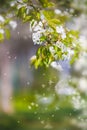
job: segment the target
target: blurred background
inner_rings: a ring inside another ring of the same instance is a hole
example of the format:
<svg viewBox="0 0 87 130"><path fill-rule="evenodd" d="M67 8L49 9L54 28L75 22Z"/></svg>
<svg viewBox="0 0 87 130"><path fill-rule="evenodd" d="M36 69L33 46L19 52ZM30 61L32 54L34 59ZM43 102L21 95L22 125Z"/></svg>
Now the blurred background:
<svg viewBox="0 0 87 130"><path fill-rule="evenodd" d="M17 20L17 28L11 31L11 40L6 40L0 44L0 130L46 130L44 129L53 130L87 130L87 53L82 51L81 56L72 67L68 65L67 61L63 62L57 62L59 63L54 62L53 65L48 68L41 68L37 69L37 70L30 66L29 61L30 57L34 55L38 46L34 45L33 44L29 28L29 24L24 24L19 20ZM80 43L83 48L87 49L87 0L82 0L84 1L78 0L57 0L54 2L58 3L58 9L55 10L58 14L59 8L67 14L67 12L71 12L71 16L69 20L66 24L69 28L79 30L80 32ZM0 0L1 7L4 3L5 5L5 0L3 2Z"/></svg>

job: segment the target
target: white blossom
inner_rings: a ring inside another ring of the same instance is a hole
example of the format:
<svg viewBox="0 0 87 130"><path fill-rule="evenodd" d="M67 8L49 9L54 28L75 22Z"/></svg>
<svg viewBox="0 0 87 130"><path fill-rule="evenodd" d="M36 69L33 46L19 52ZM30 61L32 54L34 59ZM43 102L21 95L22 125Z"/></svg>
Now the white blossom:
<svg viewBox="0 0 87 130"><path fill-rule="evenodd" d="M61 26L57 26L56 28L56 32L60 34L61 34L62 39L65 39L66 38L66 34L64 28Z"/></svg>
<svg viewBox="0 0 87 130"><path fill-rule="evenodd" d="M30 31L40 30L39 29L39 27L41 31L41 29L40 25L41 27L41 22L38 23L38 22L33 19L30 23ZM36 28L38 29L35 29Z"/></svg>
<svg viewBox="0 0 87 130"><path fill-rule="evenodd" d="M67 95L71 95L75 93L74 89L69 87L62 88L62 87L58 89L58 94L60 94L64 95L62 94Z"/></svg>
<svg viewBox="0 0 87 130"><path fill-rule="evenodd" d="M56 9L53 11L57 14L61 14L61 10L57 9Z"/></svg>
<svg viewBox="0 0 87 130"><path fill-rule="evenodd" d="M63 58L68 60L72 59L71 58L74 54L74 50L72 50L69 48L67 48L67 52L66 50L67 54L63 54Z"/></svg>
<svg viewBox="0 0 87 130"><path fill-rule="evenodd" d="M41 21L39 23L35 22L34 23L32 27L31 25L31 30L33 31L32 36L32 37L34 44L42 44L43 43L40 39L40 38L45 32L46 31L43 27L43 25Z"/></svg>
<svg viewBox="0 0 87 130"><path fill-rule="evenodd" d="M41 44L44 43L40 40L40 36L41 37L44 32L45 34L45 28L44 30L43 25L41 21L38 23L37 22L37 21L32 20L30 24L30 29L33 33L32 34L32 39L35 45L36 44Z"/></svg>
<svg viewBox="0 0 87 130"><path fill-rule="evenodd" d="M50 52L54 55L55 51L52 45L51 47L49 47Z"/></svg>
<svg viewBox="0 0 87 130"><path fill-rule="evenodd" d="M45 15L41 14L41 20L44 20L44 16Z"/></svg>
<svg viewBox="0 0 87 130"><path fill-rule="evenodd" d="M73 96L72 99L72 103L75 109L79 109L83 107L83 109L85 105L85 101L81 99L80 95L76 95L78 96Z"/></svg>
<svg viewBox="0 0 87 130"><path fill-rule="evenodd" d="M57 94L64 95L72 95L76 93L75 89L70 86L69 85L67 81L68 80L61 80L56 84L55 89Z"/></svg>
<svg viewBox="0 0 87 130"><path fill-rule="evenodd" d="M62 42L58 42L57 40L56 45L56 46L60 48L64 54L65 51L66 52L68 53L66 54L65 54L62 55L64 59L69 59L73 56L71 55L74 55L74 50L70 49L72 48L66 47Z"/></svg>
<svg viewBox="0 0 87 130"><path fill-rule="evenodd" d="M5 21L4 17L0 15L0 22L4 22Z"/></svg>
<svg viewBox="0 0 87 130"><path fill-rule="evenodd" d="M17 9L19 9L23 6L21 4L18 4Z"/></svg>
<svg viewBox="0 0 87 130"><path fill-rule="evenodd" d="M10 4L11 8L12 7L16 4L16 1L12 1Z"/></svg>
<svg viewBox="0 0 87 130"><path fill-rule="evenodd" d="M4 34L4 30L2 29L0 29L0 33Z"/></svg>
<svg viewBox="0 0 87 130"><path fill-rule="evenodd" d="M52 103L53 99L53 97L39 97L41 98L37 101L41 104L48 105Z"/></svg>
<svg viewBox="0 0 87 130"><path fill-rule="evenodd" d="M83 76L87 76L87 69L85 70L83 70L82 73Z"/></svg>
<svg viewBox="0 0 87 130"><path fill-rule="evenodd" d="M17 27L17 22L15 21L10 21L9 23L13 30L14 29Z"/></svg>
<svg viewBox="0 0 87 130"><path fill-rule="evenodd" d="M57 26L56 29L57 32L62 34L63 32L64 34L64 28L61 26Z"/></svg>
<svg viewBox="0 0 87 130"><path fill-rule="evenodd" d="M87 92L87 79L82 77L82 78L79 79L79 81L78 85L79 89L83 92Z"/></svg>
<svg viewBox="0 0 87 130"><path fill-rule="evenodd" d="M83 49L86 50L87 50L87 40L85 36L80 36L79 40L81 44L80 44Z"/></svg>
<svg viewBox="0 0 87 130"><path fill-rule="evenodd" d="M75 63L74 68L76 71L81 71L83 69L87 69L87 61L84 57L80 57Z"/></svg>
<svg viewBox="0 0 87 130"><path fill-rule="evenodd" d="M56 42L56 46L60 48L61 48L62 52L66 52L67 50L66 46L61 42Z"/></svg>
<svg viewBox="0 0 87 130"><path fill-rule="evenodd" d="M63 70L62 66L57 62L55 61L51 63L51 66L56 69L60 71L64 71Z"/></svg>
<svg viewBox="0 0 87 130"><path fill-rule="evenodd" d="M65 31L64 34L63 32L61 36L63 40L64 38L65 40L66 36Z"/></svg>
<svg viewBox="0 0 87 130"><path fill-rule="evenodd" d="M42 23L43 22L39 22L34 28L33 31L43 31L43 27L41 26L43 26Z"/></svg>
<svg viewBox="0 0 87 130"><path fill-rule="evenodd" d="M18 2L23 3L23 1L22 0L18 0Z"/></svg>
<svg viewBox="0 0 87 130"><path fill-rule="evenodd" d="M73 50L69 48L67 48L67 53L68 51L67 58L70 59L74 54L74 50Z"/></svg>
<svg viewBox="0 0 87 130"><path fill-rule="evenodd" d="M32 35L32 39L35 45L36 44L42 44L42 41L40 41L41 33L39 32L34 32Z"/></svg>

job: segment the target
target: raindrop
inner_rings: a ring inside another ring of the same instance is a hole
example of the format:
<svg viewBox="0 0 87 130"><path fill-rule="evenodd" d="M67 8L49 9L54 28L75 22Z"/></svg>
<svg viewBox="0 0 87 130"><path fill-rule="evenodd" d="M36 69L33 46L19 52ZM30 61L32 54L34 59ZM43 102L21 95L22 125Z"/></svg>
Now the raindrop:
<svg viewBox="0 0 87 130"><path fill-rule="evenodd" d="M4 73L4 76L7 76L7 73Z"/></svg>
<svg viewBox="0 0 87 130"><path fill-rule="evenodd" d="M52 114L52 117L54 117L54 114Z"/></svg>
<svg viewBox="0 0 87 130"><path fill-rule="evenodd" d="M79 115L78 119L80 120L81 118Z"/></svg>
<svg viewBox="0 0 87 130"><path fill-rule="evenodd" d="M45 88L46 85L44 84L42 84L42 88Z"/></svg>
<svg viewBox="0 0 87 130"><path fill-rule="evenodd" d="M14 59L16 60L17 58L15 55Z"/></svg>
<svg viewBox="0 0 87 130"><path fill-rule="evenodd" d="M61 108L57 107L56 106L56 110L59 110Z"/></svg>
<svg viewBox="0 0 87 130"><path fill-rule="evenodd" d="M57 94L53 94L53 97L57 96L55 95Z"/></svg>
<svg viewBox="0 0 87 130"><path fill-rule="evenodd" d="M18 123L20 123L19 119L17 122Z"/></svg>
<svg viewBox="0 0 87 130"><path fill-rule="evenodd" d="M42 118L38 117L38 121L39 120Z"/></svg>
<svg viewBox="0 0 87 130"><path fill-rule="evenodd" d="M48 108L46 106L45 110L46 112Z"/></svg>
<svg viewBox="0 0 87 130"><path fill-rule="evenodd" d="M30 85L30 82L28 80L27 85Z"/></svg>
<svg viewBox="0 0 87 130"><path fill-rule="evenodd" d="M38 107L40 105L37 104L34 106Z"/></svg>
<svg viewBox="0 0 87 130"><path fill-rule="evenodd" d="M34 102L32 102L31 105L34 106Z"/></svg>
<svg viewBox="0 0 87 130"><path fill-rule="evenodd" d="M11 53L9 52L8 50L6 53L7 55Z"/></svg>
<svg viewBox="0 0 87 130"><path fill-rule="evenodd" d="M28 106L28 109L32 109L32 107L30 106Z"/></svg>
<svg viewBox="0 0 87 130"><path fill-rule="evenodd" d="M69 116L72 116L72 113L69 113Z"/></svg>
<svg viewBox="0 0 87 130"><path fill-rule="evenodd" d="M47 94L43 93L43 97L44 96Z"/></svg>
<svg viewBox="0 0 87 130"><path fill-rule="evenodd" d="M11 56L8 56L8 59L11 59Z"/></svg>
<svg viewBox="0 0 87 130"><path fill-rule="evenodd" d="M35 114L37 114L36 110L34 113Z"/></svg>
<svg viewBox="0 0 87 130"><path fill-rule="evenodd" d="M44 76L47 74L43 73L43 77Z"/></svg>
<svg viewBox="0 0 87 130"><path fill-rule="evenodd" d="M41 121L41 125L42 124L46 123L43 121L45 120Z"/></svg>
<svg viewBox="0 0 87 130"><path fill-rule="evenodd" d="M16 33L19 35L19 32Z"/></svg>
<svg viewBox="0 0 87 130"><path fill-rule="evenodd" d="M49 85L52 85L54 82L51 80L49 80L48 84L49 82Z"/></svg>

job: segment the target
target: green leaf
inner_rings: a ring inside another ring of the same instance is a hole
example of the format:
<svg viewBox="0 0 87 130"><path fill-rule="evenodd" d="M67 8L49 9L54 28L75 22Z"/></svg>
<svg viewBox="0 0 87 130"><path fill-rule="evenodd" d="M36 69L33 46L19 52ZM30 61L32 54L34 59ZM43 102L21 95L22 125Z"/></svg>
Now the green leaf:
<svg viewBox="0 0 87 130"><path fill-rule="evenodd" d="M40 37L40 41L43 42L46 40L46 35L45 37L44 35Z"/></svg>
<svg viewBox="0 0 87 130"><path fill-rule="evenodd" d="M35 20L32 20L31 22L31 26L32 28L35 22Z"/></svg>
<svg viewBox="0 0 87 130"><path fill-rule="evenodd" d="M59 19L54 18L53 20L52 18L50 22L54 23L55 25L59 25L61 23Z"/></svg>
<svg viewBox="0 0 87 130"><path fill-rule="evenodd" d="M25 8L27 7L22 6L24 7L22 7L18 10L17 15L18 16L21 18L25 18L27 9Z"/></svg>
<svg viewBox="0 0 87 130"><path fill-rule="evenodd" d="M52 2L49 2L48 5L48 7L52 7L56 5Z"/></svg>
<svg viewBox="0 0 87 130"><path fill-rule="evenodd" d="M39 2L43 5L48 3L48 0L44 0L43 2L43 0L39 0Z"/></svg>
<svg viewBox="0 0 87 130"><path fill-rule="evenodd" d="M36 53L37 58L38 57L42 54L43 46L42 46L40 47L39 47Z"/></svg>
<svg viewBox="0 0 87 130"><path fill-rule="evenodd" d="M41 67L41 58L37 59L35 63L35 66L36 70L40 65Z"/></svg>
<svg viewBox="0 0 87 130"><path fill-rule="evenodd" d="M5 29L6 38L9 39L10 37L10 30L9 29Z"/></svg>
<svg viewBox="0 0 87 130"><path fill-rule="evenodd" d="M48 20L48 22L49 26L55 30L56 30L56 26L61 24L60 20L56 19L52 19Z"/></svg>
<svg viewBox="0 0 87 130"><path fill-rule="evenodd" d="M24 17L23 22L27 22L31 20L31 16L27 15L29 16L25 16L25 19Z"/></svg>
<svg viewBox="0 0 87 130"><path fill-rule="evenodd" d="M32 56L30 60L30 64L33 65L35 64L36 60L36 56Z"/></svg>
<svg viewBox="0 0 87 130"><path fill-rule="evenodd" d="M79 36L79 32L74 30L70 30L69 33L69 35L71 35L75 37L76 38L80 37Z"/></svg>
<svg viewBox="0 0 87 130"><path fill-rule="evenodd" d="M24 3L26 3L30 0L23 0Z"/></svg>
<svg viewBox="0 0 87 130"><path fill-rule="evenodd" d="M77 56L75 54L70 61L71 66L75 61L77 58Z"/></svg>
<svg viewBox="0 0 87 130"><path fill-rule="evenodd" d="M80 49L79 46L74 49L74 54L71 59L70 62L70 64L73 64L79 56L79 54L80 50L78 49Z"/></svg>
<svg viewBox="0 0 87 130"><path fill-rule="evenodd" d="M40 19L40 12L37 12L36 17L37 15L37 19Z"/></svg>
<svg viewBox="0 0 87 130"><path fill-rule="evenodd" d="M10 20L10 17L9 19L5 19L4 25L5 25L9 24Z"/></svg>
<svg viewBox="0 0 87 130"><path fill-rule="evenodd" d="M31 20L35 20L39 21L40 19L40 12L37 12L37 10L31 10L29 14L31 16Z"/></svg>
<svg viewBox="0 0 87 130"><path fill-rule="evenodd" d="M48 20L52 20L54 16L55 15L53 11L49 10L51 11L47 10L44 10L43 13L47 21Z"/></svg>
<svg viewBox="0 0 87 130"><path fill-rule="evenodd" d="M4 39L4 34L0 33L0 41L3 41Z"/></svg>
<svg viewBox="0 0 87 130"><path fill-rule="evenodd" d="M55 6L55 4L51 2L48 1L50 0L39 0L39 1L43 8L44 7L51 7Z"/></svg>

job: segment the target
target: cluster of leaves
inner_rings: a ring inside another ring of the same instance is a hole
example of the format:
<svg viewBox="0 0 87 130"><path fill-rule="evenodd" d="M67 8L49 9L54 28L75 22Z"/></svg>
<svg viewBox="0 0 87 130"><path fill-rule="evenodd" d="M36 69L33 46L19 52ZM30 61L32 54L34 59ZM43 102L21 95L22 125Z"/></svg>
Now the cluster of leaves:
<svg viewBox="0 0 87 130"><path fill-rule="evenodd" d="M57 9L54 3L48 0L39 0L35 1L31 0L16 0L18 1L14 2L14 8L12 5L13 10L15 8L15 15L19 17L24 22L29 22L30 24L30 28L32 32L32 37L34 44L38 44L40 45L38 50L37 50L36 54L37 55L32 58L31 59L31 64L32 64L37 68L40 66L44 66L48 67L53 61L57 60L72 59L71 62L72 64L77 57L78 57L79 47L77 40L78 38L78 33L77 31L69 30L69 29L65 27L65 23L68 18L68 13L64 13ZM3 33L0 33L0 40L4 40ZM5 33L6 31L6 36L9 37L9 32L6 28ZM0 28L4 28L5 27L1 24L4 24L4 22L2 23L0 23Z"/></svg>
<svg viewBox="0 0 87 130"><path fill-rule="evenodd" d="M8 25L9 21L10 20L6 19L5 20L4 22L4 18L1 16L3 20L1 21L0 22L0 41L3 41L5 36L8 40L9 37L10 39L10 33L8 27L5 27ZM4 34L5 32L5 35Z"/></svg>
<svg viewBox="0 0 87 130"><path fill-rule="evenodd" d="M15 6L12 6L17 2L13 1L12 3L12 0L7 0L9 1L4 0L2 1L0 0L0 42L1 42L5 39L9 39L10 37L10 27L14 28L15 26L16 28L16 23L15 19L13 19L15 15L15 8L16 10Z"/></svg>

